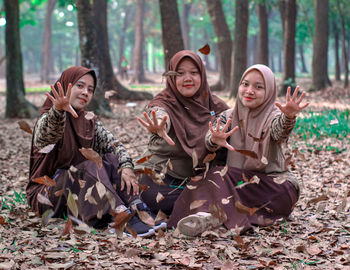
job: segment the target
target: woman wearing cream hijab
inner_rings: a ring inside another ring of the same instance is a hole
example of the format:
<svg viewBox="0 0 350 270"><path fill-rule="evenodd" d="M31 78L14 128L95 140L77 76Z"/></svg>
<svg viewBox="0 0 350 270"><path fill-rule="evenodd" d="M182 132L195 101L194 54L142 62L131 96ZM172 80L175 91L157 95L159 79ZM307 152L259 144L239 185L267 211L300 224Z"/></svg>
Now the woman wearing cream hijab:
<svg viewBox="0 0 350 270"><path fill-rule="evenodd" d="M283 147L296 122L296 115L309 104L300 105L306 93L303 93L298 97L299 86L295 89L294 94L290 96L290 87L287 92L285 105L276 102L277 93L274 73L265 65L253 65L245 71L240 82L237 99L234 108L225 111L218 116L214 126L209 122L210 129L206 137L206 147L213 152L222 147L229 149L225 167L214 167L207 173L205 178L196 182L190 182L178 199L167 226L178 226L181 233L192 236L198 235L208 228L218 226L222 224L229 229L238 227L241 233L251 229L253 225L267 226L278 220L288 217L299 197L299 185L292 173L287 170L283 151ZM198 207L193 202L203 202Z"/></svg>

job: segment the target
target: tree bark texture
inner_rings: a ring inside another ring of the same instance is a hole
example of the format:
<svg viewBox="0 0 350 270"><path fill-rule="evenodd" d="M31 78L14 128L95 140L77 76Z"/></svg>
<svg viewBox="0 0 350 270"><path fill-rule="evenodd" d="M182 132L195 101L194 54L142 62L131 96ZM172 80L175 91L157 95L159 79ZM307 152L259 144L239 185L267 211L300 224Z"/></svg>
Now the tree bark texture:
<svg viewBox="0 0 350 270"><path fill-rule="evenodd" d="M266 0L261 1L263 2L258 3L257 8L258 17L259 21L259 25L258 44L258 58L257 62L261 64L268 65L269 65L269 58L268 43L269 45L268 36L268 16L266 6Z"/></svg>
<svg viewBox="0 0 350 270"><path fill-rule="evenodd" d="M190 35L189 37L190 30L190 26L188 22L188 19L192 5L192 2L187 2L186 0L182 0L182 6L181 19L181 23L182 35L184 43L184 47L186 50L190 50Z"/></svg>
<svg viewBox="0 0 350 270"><path fill-rule="evenodd" d="M340 81L341 80L340 75L340 69L339 52L339 31L337 26L335 22L333 20L333 25L334 43L334 48L335 66L335 79L336 81Z"/></svg>
<svg viewBox="0 0 350 270"><path fill-rule="evenodd" d="M235 17L235 21L234 42L233 57L231 73L232 74L231 79L230 86L231 92L230 97L234 97L237 95L240 79L243 73L247 67L247 41L249 17L248 0L236 0Z"/></svg>
<svg viewBox="0 0 350 270"><path fill-rule="evenodd" d="M144 22L145 6L145 0L137 0L137 6L135 22L135 34L134 57L134 72L132 80L131 79L132 82L141 83L146 81L145 77L143 61L144 55L144 35L143 26Z"/></svg>
<svg viewBox="0 0 350 270"><path fill-rule="evenodd" d="M298 45L300 58L301 66L301 72L304 73L308 73L305 61L304 54L304 48L302 44L300 44Z"/></svg>
<svg viewBox="0 0 350 270"><path fill-rule="evenodd" d="M167 70L168 64L172 56L178 52L184 49L184 45L182 37L180 22L178 11L177 2L173 0L159 0L160 11L162 28L162 39L164 54L165 69Z"/></svg>
<svg viewBox="0 0 350 270"><path fill-rule="evenodd" d="M217 46L219 62L219 70L220 74L218 83L210 88L213 90L224 90L228 89L230 84L231 66L232 45L231 34L224 15L222 4L220 0L206 0L208 11L214 30L215 34L217 38Z"/></svg>
<svg viewBox="0 0 350 270"><path fill-rule="evenodd" d="M289 86L292 87L292 93L295 87L295 42L296 20L296 0L283 0L285 5L283 29L283 82L281 92L282 95L285 95Z"/></svg>
<svg viewBox="0 0 350 270"><path fill-rule="evenodd" d="M315 20L315 33L313 37L313 46L312 69L312 89L317 90L324 89L327 85L327 63L328 41L328 0L314 0Z"/></svg>
<svg viewBox="0 0 350 270"><path fill-rule="evenodd" d="M129 21L131 11L131 7L129 4L125 9L125 15L123 19L123 25L122 30L119 34L119 53L118 70L118 74L121 75L122 73L122 65L121 67L122 60L124 55L125 57L125 40L127 28Z"/></svg>
<svg viewBox="0 0 350 270"><path fill-rule="evenodd" d="M37 108L25 99L25 92L23 76L23 68L21 48L19 21L20 23L19 14L20 14L19 7L19 0L5 0L4 3L6 23L5 32L6 54L6 107L5 116L8 118L12 118L16 117L21 118L31 118L37 116L38 114Z"/></svg>
<svg viewBox="0 0 350 270"><path fill-rule="evenodd" d="M53 61L52 56L52 52L51 31L51 20L53 11L55 6L57 2L57 0L48 0L46 8L45 21L43 33L42 48L41 69L40 76L41 82L47 83L51 82L49 77L52 66Z"/></svg>

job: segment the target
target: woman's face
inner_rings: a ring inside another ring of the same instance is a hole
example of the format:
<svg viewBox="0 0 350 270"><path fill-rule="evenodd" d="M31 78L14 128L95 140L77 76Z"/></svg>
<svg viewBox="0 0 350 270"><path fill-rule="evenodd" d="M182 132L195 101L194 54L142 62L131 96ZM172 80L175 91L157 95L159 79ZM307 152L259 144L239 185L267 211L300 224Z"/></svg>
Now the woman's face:
<svg viewBox="0 0 350 270"><path fill-rule="evenodd" d="M93 96L94 92L94 80L92 76L93 75L87 74L83 76L73 85L73 86L71 90L70 103L74 109L79 110L77 111L84 109L90 102Z"/></svg>
<svg viewBox="0 0 350 270"><path fill-rule="evenodd" d="M199 71L197 67L194 62L190 59L188 58L184 58L179 64L176 71L177 71L178 75L176 77L176 86L181 95L185 97L190 97L194 96L199 89L201 85L201 76Z"/></svg>
<svg viewBox="0 0 350 270"><path fill-rule="evenodd" d="M258 107L264 102L265 92L265 85L263 77L260 72L256 70L251 70L253 71L248 72L243 79L239 87L238 94L242 104L250 109L254 109Z"/></svg>

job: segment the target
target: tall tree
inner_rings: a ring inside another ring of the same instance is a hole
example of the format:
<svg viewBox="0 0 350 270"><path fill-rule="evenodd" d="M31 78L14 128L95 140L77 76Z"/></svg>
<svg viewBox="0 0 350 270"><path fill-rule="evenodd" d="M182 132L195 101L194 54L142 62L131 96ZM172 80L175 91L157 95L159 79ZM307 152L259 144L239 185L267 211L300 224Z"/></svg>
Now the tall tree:
<svg viewBox="0 0 350 270"><path fill-rule="evenodd" d="M336 81L340 81L341 80L340 75L340 69L339 52L339 31L338 27L336 23L333 18L333 22L332 24L333 28L332 30L334 37L334 49L335 67L335 79Z"/></svg>
<svg viewBox="0 0 350 270"><path fill-rule="evenodd" d="M192 2L187 0L182 0L181 3L182 3L181 16L181 23L182 35L184 43L184 47L186 50L190 50L191 46L190 45L190 36L189 34L190 30L190 26L188 20L189 15L191 10L192 4Z"/></svg>
<svg viewBox="0 0 350 270"><path fill-rule="evenodd" d="M41 68L40 76L41 82L48 83L49 83L49 77L52 66L52 53L51 32L51 20L53 11L55 6L57 2L57 0L48 0L46 8L45 21L43 33L42 49Z"/></svg>
<svg viewBox="0 0 350 270"><path fill-rule="evenodd" d="M348 64L348 58L346 44L346 39L345 20L345 16L343 11L345 10L345 3L341 0L336 0L337 2L337 6L340 17L341 23L342 51L343 56L344 74L344 88L348 87L349 83L349 79L348 77L349 73Z"/></svg>
<svg viewBox="0 0 350 270"><path fill-rule="evenodd" d="M143 27L144 23L145 5L145 0L137 0L137 6L135 24L135 28L134 26L135 32L134 59L134 72L133 76L131 80L133 82L141 83L147 81L145 77L143 61L144 55L144 32Z"/></svg>
<svg viewBox="0 0 350 270"><path fill-rule="evenodd" d="M164 54L165 69L167 69L169 61L174 54L184 49L184 45L182 37L180 22L177 4L177 2L172 0L159 0L159 4L161 17L162 33L162 39Z"/></svg>
<svg viewBox="0 0 350 270"><path fill-rule="evenodd" d="M213 90L224 90L228 88L230 84L231 66L232 44L230 31L226 21L222 6L221 0L206 0L208 11L211 21L213 25L214 31L217 38L217 44L219 60L219 70L220 74L218 83L210 88Z"/></svg>
<svg viewBox="0 0 350 270"><path fill-rule="evenodd" d="M230 97L236 97L240 80L240 79L247 66L247 41L248 29L249 17L248 0L237 0L235 10L235 22L234 39L234 43L232 57L232 63L230 87L231 91Z"/></svg>
<svg viewBox="0 0 350 270"><path fill-rule="evenodd" d="M328 0L318 1L320 0L314 0L315 20L315 30L313 40L313 46L312 69L312 89L317 90L324 89L327 84L327 63L328 41Z"/></svg>
<svg viewBox="0 0 350 270"><path fill-rule="evenodd" d="M121 30L119 34L119 51L118 70L118 74L120 74L121 76L122 70L122 65L123 56L125 56L125 39L127 31L127 27L129 23L131 12L131 5L127 5L125 8L124 16L123 21L123 25Z"/></svg>
<svg viewBox="0 0 350 270"><path fill-rule="evenodd" d="M259 22L258 46L258 63L268 65L269 56L268 49L268 15L266 5L266 0L263 0L258 2L257 6L257 10Z"/></svg>
<svg viewBox="0 0 350 270"><path fill-rule="evenodd" d="M6 104L6 109L5 116L9 118L19 117L20 118L31 118L38 115L37 108L25 99L25 92L23 76L23 68L20 37L19 18L19 0L4 0L6 24L5 31L6 53Z"/></svg>
<svg viewBox="0 0 350 270"><path fill-rule="evenodd" d="M280 6L281 16L283 28L283 82L281 92L282 96L286 94L287 88L288 86L295 87L295 41L296 19L296 15L297 11L296 6L296 0L279 0Z"/></svg>

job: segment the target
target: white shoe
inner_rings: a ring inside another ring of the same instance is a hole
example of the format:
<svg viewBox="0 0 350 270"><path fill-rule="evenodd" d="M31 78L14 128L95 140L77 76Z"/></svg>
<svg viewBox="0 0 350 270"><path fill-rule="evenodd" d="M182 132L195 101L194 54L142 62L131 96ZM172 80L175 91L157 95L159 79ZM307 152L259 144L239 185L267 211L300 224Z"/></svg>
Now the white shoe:
<svg viewBox="0 0 350 270"><path fill-rule="evenodd" d="M183 218L178 222L177 227L180 233L190 236L195 236L200 234L209 229L214 228L220 226L223 222L213 216L209 213L205 212L199 212L195 214L193 214Z"/></svg>

